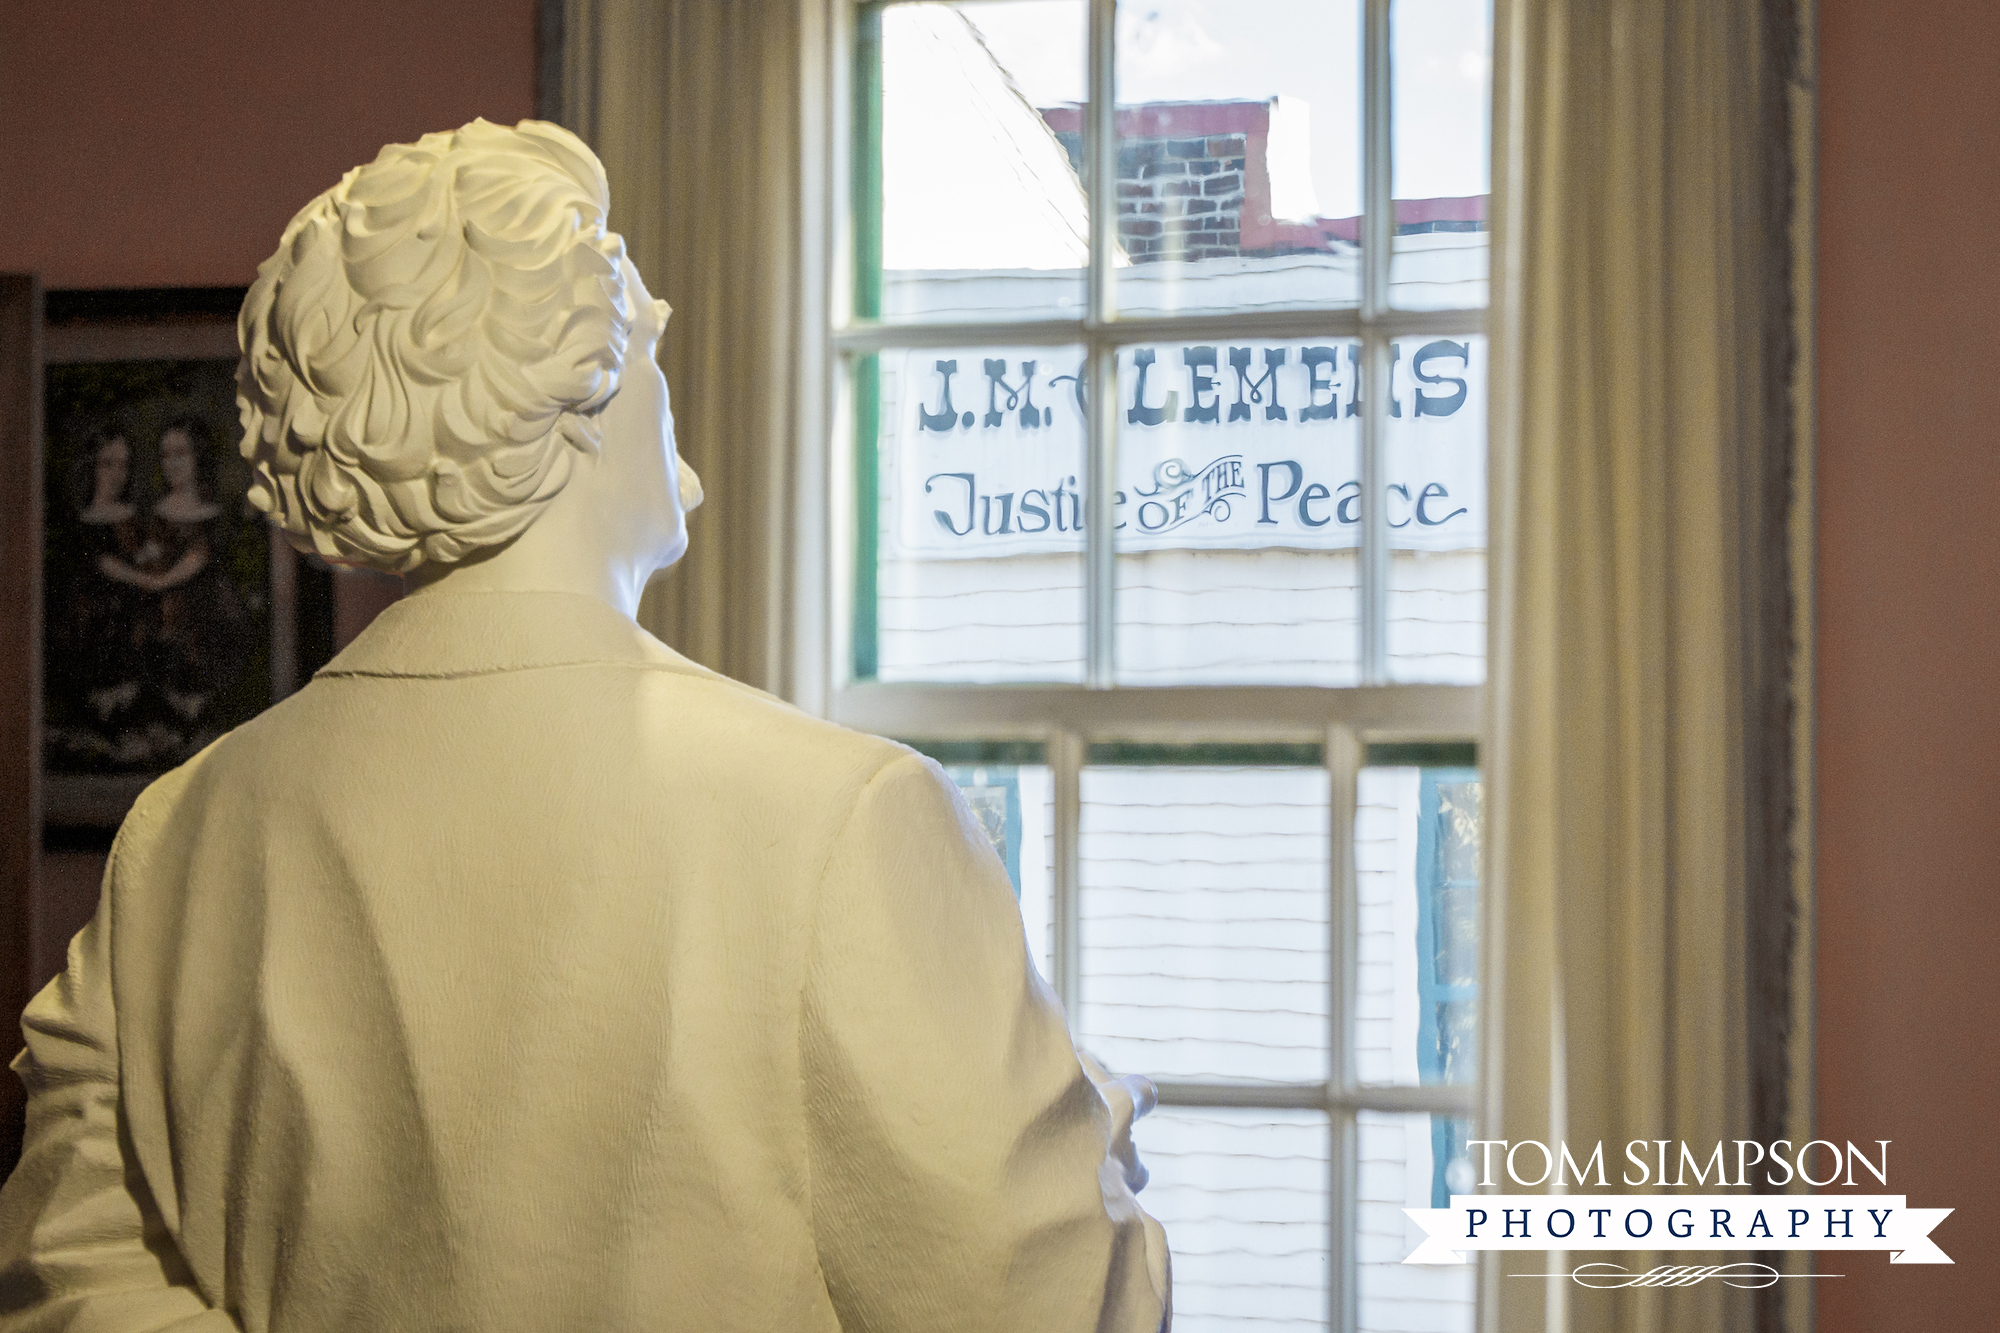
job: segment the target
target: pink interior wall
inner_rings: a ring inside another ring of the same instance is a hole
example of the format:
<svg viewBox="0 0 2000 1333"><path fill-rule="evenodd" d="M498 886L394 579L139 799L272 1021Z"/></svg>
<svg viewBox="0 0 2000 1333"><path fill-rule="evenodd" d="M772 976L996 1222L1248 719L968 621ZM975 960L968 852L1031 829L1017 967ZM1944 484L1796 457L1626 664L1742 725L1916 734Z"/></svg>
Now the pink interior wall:
<svg viewBox="0 0 2000 1333"><path fill-rule="evenodd" d="M218 0L128 0L111 4L8 3L0 6L0 271L39 271L47 288L247 285L294 211L385 144L482 117L507 124L533 114L536 0L344 0L338 5ZM67 939L94 909L103 857L85 851L44 855L31 951L38 984L59 969ZM340 641L350 638L395 592L394 579L339 579L336 590Z"/></svg>
<svg viewBox="0 0 2000 1333"><path fill-rule="evenodd" d="M1917 1206L1957 1207L1935 1233L1954 1267L1892 1266L1877 1254L1822 1255L1820 1269L1848 1276L1816 1283L1821 1333L1988 1327L2000 1316L2000 1234L1981 1198L2000 1173L2000 1143L1990 1126L2000 1095L2000 422L2000 108L2000 7L1986 1L1820 0L1818 439L1818 1101L1821 1138L1893 1141L1890 1186Z"/></svg>
<svg viewBox="0 0 2000 1333"><path fill-rule="evenodd" d="M40 270L46 288L247 285L293 211L386 144L481 117L508 123L533 114L535 0L340 0L340 4L253 3L248 0L126 0L122 3L11 3L0 6L0 270Z"/></svg>

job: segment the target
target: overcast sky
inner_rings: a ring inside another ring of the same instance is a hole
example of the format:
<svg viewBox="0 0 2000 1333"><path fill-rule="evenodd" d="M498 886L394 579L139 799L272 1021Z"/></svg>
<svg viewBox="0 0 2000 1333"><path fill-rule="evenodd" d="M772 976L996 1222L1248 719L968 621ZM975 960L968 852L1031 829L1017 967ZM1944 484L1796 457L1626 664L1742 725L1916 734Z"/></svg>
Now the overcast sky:
<svg viewBox="0 0 2000 1333"><path fill-rule="evenodd" d="M1350 216L1360 212L1359 1L1355 0L1127 0L1120 4L1118 102L1299 97L1310 105L1314 183L1324 216ZM1487 141L1489 48L1487 0L1396 0L1395 195L1406 199L1488 193ZM1081 0L978 0L960 5L1027 96L1037 107L1083 100L1085 87L1085 7Z"/></svg>

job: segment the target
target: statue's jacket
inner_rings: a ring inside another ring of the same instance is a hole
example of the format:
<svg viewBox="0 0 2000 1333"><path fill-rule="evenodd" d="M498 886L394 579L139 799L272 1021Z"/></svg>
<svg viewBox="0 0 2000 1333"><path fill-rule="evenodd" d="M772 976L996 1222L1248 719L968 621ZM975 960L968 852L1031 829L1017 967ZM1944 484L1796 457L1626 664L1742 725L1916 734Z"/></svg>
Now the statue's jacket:
<svg viewBox="0 0 2000 1333"><path fill-rule="evenodd" d="M398 602L303 689L151 786L117 836L98 913L72 945L66 972L29 1006L17 1070L31 1094L24 1159L0 1197L0 1329L332 1331L771 1330L1153 1330L1166 1303L1165 1240L1106 1157L1112 1116L1074 1053L1058 1004L1032 969L1006 874L943 772L901 746L839 729L686 661L600 601L557 593L449 594L437 589Z"/></svg>

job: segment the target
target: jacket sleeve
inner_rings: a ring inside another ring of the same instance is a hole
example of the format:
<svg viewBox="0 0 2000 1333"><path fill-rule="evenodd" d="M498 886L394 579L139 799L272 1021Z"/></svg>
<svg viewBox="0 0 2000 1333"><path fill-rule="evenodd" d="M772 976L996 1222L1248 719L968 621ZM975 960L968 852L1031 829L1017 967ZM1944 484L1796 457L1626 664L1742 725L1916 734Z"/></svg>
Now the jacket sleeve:
<svg viewBox="0 0 2000 1333"><path fill-rule="evenodd" d="M820 888L805 988L801 1052L811 1156L813 1219L824 1280L844 1328L882 1333L987 1329L1153 1333L1166 1325L1170 1304L1165 1235L1128 1189L1121 1130L1129 1129L1130 1100L1121 1105L1122 1126L1078 1059L1059 1006L1028 960L1019 911L1004 871L949 780L932 763L907 754L879 770L863 791L829 858Z"/></svg>
<svg viewBox="0 0 2000 1333"><path fill-rule="evenodd" d="M29 1096L22 1159L0 1193L0 1333L154 1333L234 1333L237 1324L198 1293L155 1204L123 1130L115 1012L111 984L108 891L94 919L71 943L66 970L29 1005L21 1019L27 1047L12 1063Z"/></svg>

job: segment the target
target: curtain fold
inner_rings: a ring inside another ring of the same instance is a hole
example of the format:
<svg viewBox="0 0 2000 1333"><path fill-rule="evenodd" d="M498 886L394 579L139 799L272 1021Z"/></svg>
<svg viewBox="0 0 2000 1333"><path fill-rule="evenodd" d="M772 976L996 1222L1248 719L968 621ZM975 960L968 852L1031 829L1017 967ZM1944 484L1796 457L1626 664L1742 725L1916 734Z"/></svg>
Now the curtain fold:
<svg viewBox="0 0 2000 1333"><path fill-rule="evenodd" d="M601 156L611 184L611 221L652 290L674 308L660 352L673 400L678 448L703 479L707 498L691 519L688 555L651 585L639 613L642 623L691 659L761 687L789 693L791 488L797 465L804 336L801 282L803 6L747 0L544 0L542 113L578 133Z"/></svg>
<svg viewBox="0 0 2000 1333"><path fill-rule="evenodd" d="M1494 439L1495 556L1489 773L1489 1014L1485 1137L1604 1146L1614 1189L1629 1139L1716 1141L1782 1138L1790 924L1787 508L1789 501L1789 164L1784 102L1792 45L1790 7L1756 0L1501 0L1496 17ZM1488 1329L1715 1330L1778 1326L1779 1298L1722 1286L1608 1291L1503 1276L1573 1266L1557 1262L1488 1264L1483 1315ZM1613 1255L1641 1271L1664 1258Z"/></svg>

